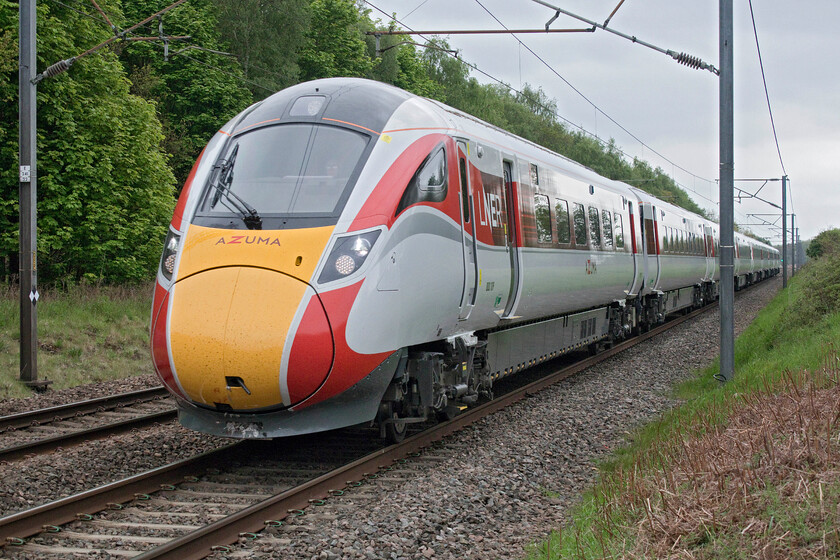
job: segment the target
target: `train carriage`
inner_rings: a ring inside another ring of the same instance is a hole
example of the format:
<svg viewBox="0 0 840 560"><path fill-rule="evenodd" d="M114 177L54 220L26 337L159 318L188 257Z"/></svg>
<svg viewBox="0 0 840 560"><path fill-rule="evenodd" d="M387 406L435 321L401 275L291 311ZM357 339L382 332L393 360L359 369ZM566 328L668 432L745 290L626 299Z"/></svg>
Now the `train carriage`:
<svg viewBox="0 0 840 560"><path fill-rule="evenodd" d="M225 125L203 151L185 185L174 214L158 274L151 324L152 353L157 373L178 401L181 423L197 430L234 437L272 438L371 422L392 439L401 439L408 424L437 416L448 417L492 394L493 381L565 352L612 342L663 320L665 314L714 299L718 275L716 225L627 185L604 178L566 158L446 106L380 83L357 79L329 79L301 84L280 92L251 107ZM779 271L776 250L741 238L737 271L739 286Z"/></svg>

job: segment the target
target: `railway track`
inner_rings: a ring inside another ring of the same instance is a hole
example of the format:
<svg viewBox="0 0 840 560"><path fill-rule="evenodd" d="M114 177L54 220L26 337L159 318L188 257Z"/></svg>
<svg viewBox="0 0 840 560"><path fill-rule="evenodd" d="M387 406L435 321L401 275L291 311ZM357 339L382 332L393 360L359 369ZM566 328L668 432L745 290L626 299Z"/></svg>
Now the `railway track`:
<svg viewBox="0 0 840 560"><path fill-rule="evenodd" d="M60 447L64 447L175 419L178 413L164 387L156 387L74 403L0 417L0 460L14 460L32 453L43 453Z"/></svg>
<svg viewBox="0 0 840 560"><path fill-rule="evenodd" d="M561 369L466 412L445 423L438 424L407 438L401 443L386 447L366 430L347 430L275 441L245 441L29 510L0 518L0 540L5 541L4 558L58 558L101 551L109 556L143 559L198 559L268 527L292 521L309 507L325 503L330 497L363 485L365 480L399 467L400 463L429 454L430 445L474 422L715 307L711 305L672 320L656 329Z"/></svg>

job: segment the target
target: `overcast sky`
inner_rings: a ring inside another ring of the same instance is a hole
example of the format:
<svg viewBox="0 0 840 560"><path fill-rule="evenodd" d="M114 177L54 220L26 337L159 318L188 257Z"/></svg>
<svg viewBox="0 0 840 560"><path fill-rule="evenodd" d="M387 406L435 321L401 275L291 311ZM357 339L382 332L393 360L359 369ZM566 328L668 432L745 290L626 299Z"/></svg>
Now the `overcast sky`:
<svg viewBox="0 0 840 560"><path fill-rule="evenodd" d="M461 52L462 58L518 89L524 82L541 88L557 102L559 116L605 139L614 138L623 151L660 167L686 189L696 202L717 215L719 154L719 83L713 73L684 67L667 56L599 29L594 33L519 35L520 39L589 100L591 104L518 43L517 39L508 35L448 36L449 43ZM840 227L840 168L840 31L840 0L752 0L758 35L781 154L781 163L773 136L747 0L734 0L735 112L735 178L780 178L786 171L801 239L807 239L829 227ZM626 0L609 24L614 29L665 49L688 53L718 67L718 2L711 0ZM372 5L393 14L414 30L497 29L501 26L479 5L479 1L509 29L543 28L554 11L529 0L372 0ZM621 0L547 0L554 5L602 24ZM735 221L778 243L781 232L755 224L760 220L747 214L780 214L778 209L752 200L735 204ZM758 196L781 205L781 181L767 183ZM552 28L580 28L586 25L562 14ZM754 193L762 182L736 182L735 186ZM386 21L385 16L373 9L371 16ZM631 133L638 141L610 121L610 117ZM766 220L782 222L774 216L762 216ZM482 83L489 79L472 72Z"/></svg>

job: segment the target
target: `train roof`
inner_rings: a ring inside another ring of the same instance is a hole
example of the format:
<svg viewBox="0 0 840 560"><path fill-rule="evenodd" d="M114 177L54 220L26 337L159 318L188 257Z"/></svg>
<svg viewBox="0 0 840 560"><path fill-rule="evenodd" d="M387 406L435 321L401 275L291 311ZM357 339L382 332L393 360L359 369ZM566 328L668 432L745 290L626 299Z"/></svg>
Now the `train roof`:
<svg viewBox="0 0 840 560"><path fill-rule="evenodd" d="M457 124L480 128L511 140L522 147L542 153L551 160L550 164L578 177L623 194L633 194L644 200L651 199L677 213L703 223L712 224L709 220L686 209L664 202L647 192L622 182L609 179L600 175L590 168L550 149L438 101L416 95L391 85L362 78L325 78L295 85L278 92L251 106L238 121L234 120L233 130L229 131L232 136L265 125L292 122L327 120L362 129L377 134L382 132L391 118L406 101L415 100L426 105L435 112L442 112ZM317 109L310 114L292 114L296 106L295 102L303 97L309 99L323 98L323 104L312 104ZM761 242L736 232L736 236L741 236L753 243L775 250Z"/></svg>
<svg viewBox="0 0 840 560"><path fill-rule="evenodd" d="M235 135L264 124L277 124L286 121L293 122L325 120L350 125L370 132L379 133L400 105L417 96L393 86L370 80L358 78L328 78L303 83L295 85L274 94L252 106L235 126L231 134ZM296 102L303 97L316 102L295 112ZM320 104L316 101L320 98L324 101Z"/></svg>

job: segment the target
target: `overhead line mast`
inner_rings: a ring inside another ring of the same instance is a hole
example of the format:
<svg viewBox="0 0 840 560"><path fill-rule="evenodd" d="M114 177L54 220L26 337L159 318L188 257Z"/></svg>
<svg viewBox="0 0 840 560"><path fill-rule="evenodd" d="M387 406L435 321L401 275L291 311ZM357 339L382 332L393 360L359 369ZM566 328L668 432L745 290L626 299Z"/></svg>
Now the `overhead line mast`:
<svg viewBox="0 0 840 560"><path fill-rule="evenodd" d="M38 379L37 303L40 297L37 279L37 84L45 78L51 78L68 70L79 59L92 53L117 40L131 40L125 36L135 29L155 19L159 18L159 36L154 38L138 38L142 40L163 40L167 46L170 39L184 39L189 37L168 37L163 35L161 16L187 0L178 0L144 20L124 30L119 30L110 20L95 0L91 1L115 34L111 38L75 56L56 62L37 75L36 0L20 0L19 5L19 255L18 260L20 295L20 309L19 380L27 386L37 390L45 390L51 381Z"/></svg>

